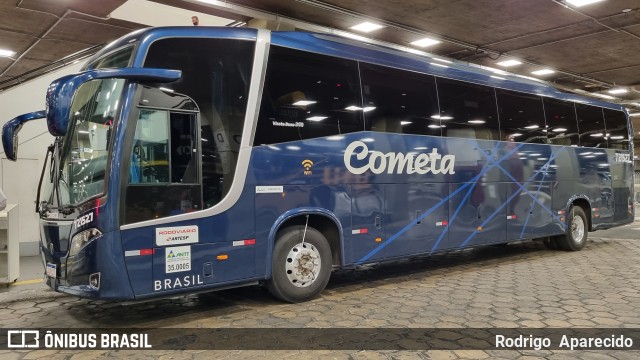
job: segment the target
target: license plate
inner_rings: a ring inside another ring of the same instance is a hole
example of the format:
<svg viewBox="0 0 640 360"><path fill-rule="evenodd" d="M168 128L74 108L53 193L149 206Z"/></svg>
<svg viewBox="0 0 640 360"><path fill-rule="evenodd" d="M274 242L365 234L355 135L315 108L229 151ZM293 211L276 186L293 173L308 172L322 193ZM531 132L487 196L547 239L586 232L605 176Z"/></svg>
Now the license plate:
<svg viewBox="0 0 640 360"><path fill-rule="evenodd" d="M47 263L46 270L46 274L47 276L52 278L56 278L57 273L56 270L56 264Z"/></svg>

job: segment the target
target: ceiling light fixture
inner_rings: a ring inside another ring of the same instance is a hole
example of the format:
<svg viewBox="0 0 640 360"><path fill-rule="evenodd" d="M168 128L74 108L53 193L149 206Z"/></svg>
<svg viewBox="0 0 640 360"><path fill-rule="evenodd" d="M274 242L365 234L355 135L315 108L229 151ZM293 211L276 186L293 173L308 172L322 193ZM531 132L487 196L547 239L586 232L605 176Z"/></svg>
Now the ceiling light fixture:
<svg viewBox="0 0 640 360"><path fill-rule="evenodd" d="M326 117L328 116L313 116L308 118L305 120L312 121L321 121L328 118Z"/></svg>
<svg viewBox="0 0 640 360"><path fill-rule="evenodd" d="M11 57L16 54L16 52L4 49L0 49L0 57Z"/></svg>
<svg viewBox="0 0 640 360"><path fill-rule="evenodd" d="M603 1L604 0L564 0L568 3L576 7L579 7Z"/></svg>
<svg viewBox="0 0 640 360"><path fill-rule="evenodd" d="M629 91L625 88L614 88L609 90L608 93L613 94L623 94L628 92Z"/></svg>
<svg viewBox="0 0 640 360"><path fill-rule="evenodd" d="M350 29L357 31L368 33L379 29L383 27L385 27L381 25L368 22L364 22L350 27Z"/></svg>
<svg viewBox="0 0 640 360"><path fill-rule="evenodd" d="M540 76L542 75L546 75L555 73L555 71L550 69L539 69L541 70L532 71L531 74Z"/></svg>
<svg viewBox="0 0 640 360"><path fill-rule="evenodd" d="M315 102L317 101L307 100L300 100L296 102L291 105L298 106L305 106L313 104L317 103Z"/></svg>
<svg viewBox="0 0 640 360"><path fill-rule="evenodd" d="M448 120L454 119L452 118L454 117L444 115L440 115L436 114L431 116L431 119Z"/></svg>
<svg viewBox="0 0 640 360"><path fill-rule="evenodd" d="M483 120L479 120L480 119L476 120L469 120L468 123L475 124L483 124L486 122Z"/></svg>
<svg viewBox="0 0 640 360"><path fill-rule="evenodd" d="M441 42L441 41L430 38L422 38L424 39L417 40L410 43L412 45L423 48L425 47L432 46Z"/></svg>
<svg viewBox="0 0 640 360"><path fill-rule="evenodd" d="M504 61L496 63L498 65L505 67L509 67L518 65L522 64L522 62L517 60L508 60Z"/></svg>

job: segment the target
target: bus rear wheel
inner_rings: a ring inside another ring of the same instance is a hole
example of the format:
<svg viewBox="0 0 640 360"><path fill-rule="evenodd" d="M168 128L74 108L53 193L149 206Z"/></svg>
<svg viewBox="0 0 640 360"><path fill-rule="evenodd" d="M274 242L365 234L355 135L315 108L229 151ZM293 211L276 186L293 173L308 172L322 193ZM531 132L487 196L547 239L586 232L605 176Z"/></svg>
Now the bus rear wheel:
<svg viewBox="0 0 640 360"><path fill-rule="evenodd" d="M559 249L567 251L578 251L584 248L587 241L588 231L588 222L584 210L578 206L572 206L569 211L568 218L568 226L565 234L556 238L556 242Z"/></svg>
<svg viewBox="0 0 640 360"><path fill-rule="evenodd" d="M332 268L331 249L324 235L314 228L308 227L305 235L305 226L293 226L281 231L276 240L272 261L272 277L267 283L267 287L272 295L284 301L294 303L306 301L316 297L326 286L329 280Z"/></svg>

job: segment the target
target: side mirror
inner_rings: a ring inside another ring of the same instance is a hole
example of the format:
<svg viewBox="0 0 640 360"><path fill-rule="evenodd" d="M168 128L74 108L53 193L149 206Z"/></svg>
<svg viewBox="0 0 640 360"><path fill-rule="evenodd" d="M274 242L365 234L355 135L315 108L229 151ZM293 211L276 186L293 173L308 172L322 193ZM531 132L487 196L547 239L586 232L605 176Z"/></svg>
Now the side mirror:
<svg viewBox="0 0 640 360"><path fill-rule="evenodd" d="M40 111L34 112L21 115L5 123L2 130L2 140L3 146L7 159L14 161L17 159L18 139L18 134L25 122L37 119L43 118L47 115L45 109Z"/></svg>
<svg viewBox="0 0 640 360"><path fill-rule="evenodd" d="M66 135L69 120L72 101L76 90L84 83L92 80L101 79L130 79L138 82L161 83L166 83L178 80L181 76L181 71L177 70L146 68L119 68L115 69L107 69L89 70L76 74L66 76L56 80L50 84L47 93L46 101L47 107L46 113L48 130L54 136L62 136Z"/></svg>

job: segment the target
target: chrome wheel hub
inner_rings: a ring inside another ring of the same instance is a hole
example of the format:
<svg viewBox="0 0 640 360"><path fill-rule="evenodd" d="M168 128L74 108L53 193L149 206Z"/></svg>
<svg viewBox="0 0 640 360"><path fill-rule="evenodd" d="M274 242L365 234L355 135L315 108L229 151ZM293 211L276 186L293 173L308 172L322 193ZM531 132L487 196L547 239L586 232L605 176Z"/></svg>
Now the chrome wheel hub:
<svg viewBox="0 0 640 360"><path fill-rule="evenodd" d="M575 242L578 243L582 243L584 239L584 222L581 216L574 216L571 224L571 228L572 236Z"/></svg>
<svg viewBox="0 0 640 360"><path fill-rule="evenodd" d="M321 266L321 259L320 254L316 247L309 243L301 243L294 246L289 252L286 259L286 273L289 280L295 287L306 287L312 284L319 275Z"/></svg>

